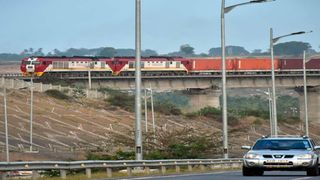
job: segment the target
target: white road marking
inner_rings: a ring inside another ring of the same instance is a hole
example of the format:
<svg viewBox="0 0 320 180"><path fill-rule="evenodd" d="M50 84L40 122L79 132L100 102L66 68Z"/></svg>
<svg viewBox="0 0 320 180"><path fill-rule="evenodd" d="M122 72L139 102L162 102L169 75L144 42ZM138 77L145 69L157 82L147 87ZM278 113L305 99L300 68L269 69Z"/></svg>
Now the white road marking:
<svg viewBox="0 0 320 180"><path fill-rule="evenodd" d="M291 180L300 180L311 179L313 177L304 177L302 178L296 178Z"/></svg>
<svg viewBox="0 0 320 180"><path fill-rule="evenodd" d="M165 178L169 178L184 177L189 177L193 176L206 175L221 174L233 172L239 172L237 171L227 171L223 172L213 172L209 173L193 174L177 175L160 176L144 177L133 178L123 179L121 180L139 180L150 179Z"/></svg>

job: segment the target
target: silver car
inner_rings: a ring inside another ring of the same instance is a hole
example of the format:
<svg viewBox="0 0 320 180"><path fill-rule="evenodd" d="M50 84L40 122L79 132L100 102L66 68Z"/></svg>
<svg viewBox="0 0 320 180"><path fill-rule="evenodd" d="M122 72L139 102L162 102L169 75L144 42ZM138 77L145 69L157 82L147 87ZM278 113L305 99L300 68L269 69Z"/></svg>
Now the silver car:
<svg viewBox="0 0 320 180"><path fill-rule="evenodd" d="M320 161L320 153L319 155L320 146L316 146L312 139L305 136L301 137L278 136L276 137L263 137L257 140L253 147L247 146L242 146L242 149L250 150L243 156L243 166L242 170L243 176L262 176L265 171L279 171L283 170L288 171L306 171L308 176L315 176L319 175Z"/></svg>

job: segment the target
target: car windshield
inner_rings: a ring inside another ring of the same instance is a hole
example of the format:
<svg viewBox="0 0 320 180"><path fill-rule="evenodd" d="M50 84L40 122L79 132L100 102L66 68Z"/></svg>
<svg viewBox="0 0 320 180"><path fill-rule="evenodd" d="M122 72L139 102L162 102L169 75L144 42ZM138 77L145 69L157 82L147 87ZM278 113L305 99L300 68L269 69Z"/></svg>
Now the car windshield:
<svg viewBox="0 0 320 180"><path fill-rule="evenodd" d="M265 139L263 140L258 140L252 149L255 150L307 150L312 149L308 140L287 140L289 139L281 140L277 140Z"/></svg>

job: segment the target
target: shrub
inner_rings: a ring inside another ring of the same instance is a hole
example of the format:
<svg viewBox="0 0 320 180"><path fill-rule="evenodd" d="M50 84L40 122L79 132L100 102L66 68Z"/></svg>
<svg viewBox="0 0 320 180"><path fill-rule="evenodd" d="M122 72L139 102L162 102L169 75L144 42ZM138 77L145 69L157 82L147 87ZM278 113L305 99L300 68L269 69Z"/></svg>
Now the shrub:
<svg viewBox="0 0 320 180"><path fill-rule="evenodd" d="M221 110L214 107L206 106L208 107L203 108L198 111L198 114L203 116L208 117L214 118L221 117L222 113L222 111Z"/></svg>
<svg viewBox="0 0 320 180"><path fill-rule="evenodd" d="M71 98L62 92L61 91L52 89L53 90L49 90L45 91L45 95L46 94L49 96L57 99L66 100L70 99Z"/></svg>
<svg viewBox="0 0 320 180"><path fill-rule="evenodd" d="M86 95L83 89L82 89L78 87L74 89L73 89L72 93L73 97L78 98L82 98L86 96Z"/></svg>
<svg viewBox="0 0 320 180"><path fill-rule="evenodd" d="M105 100L111 104L111 105L120 107L128 111L131 111L131 113L134 109L135 97L124 92L118 91L110 91L109 97Z"/></svg>
<svg viewBox="0 0 320 180"><path fill-rule="evenodd" d="M162 101L160 102L156 102L154 105L154 109L158 112L168 115L181 115L182 113L180 109L176 106L168 102Z"/></svg>

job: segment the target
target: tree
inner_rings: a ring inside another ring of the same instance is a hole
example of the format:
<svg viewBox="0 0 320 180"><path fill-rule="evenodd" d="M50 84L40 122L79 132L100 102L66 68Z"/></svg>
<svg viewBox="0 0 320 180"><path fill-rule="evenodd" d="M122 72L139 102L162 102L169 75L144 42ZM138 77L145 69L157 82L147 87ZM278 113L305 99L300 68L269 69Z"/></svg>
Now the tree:
<svg viewBox="0 0 320 180"><path fill-rule="evenodd" d="M229 56L245 56L250 54L244 47L238 46L226 46L225 51L226 51L226 55ZM217 48L211 48L209 51L209 56L221 56L221 48L219 47Z"/></svg>
<svg viewBox="0 0 320 180"><path fill-rule="evenodd" d="M38 50L33 53L33 55L38 56L44 56L44 53L42 52L43 48L38 48Z"/></svg>
<svg viewBox="0 0 320 180"><path fill-rule="evenodd" d="M59 56L63 54L62 53L60 50L56 49L53 50L53 55Z"/></svg>
<svg viewBox="0 0 320 180"><path fill-rule="evenodd" d="M99 56L112 57L114 57L116 53L116 50L112 47L106 47L104 48L100 51Z"/></svg>
<svg viewBox="0 0 320 180"><path fill-rule="evenodd" d="M311 47L309 43L293 41L289 42L281 43L274 45L274 51L275 55L285 55L300 56L302 55L304 50L308 50L312 48Z"/></svg>
<svg viewBox="0 0 320 180"><path fill-rule="evenodd" d="M158 54L156 51L148 49L147 49L143 51L142 52L142 56L157 56Z"/></svg>
<svg viewBox="0 0 320 180"><path fill-rule="evenodd" d="M187 55L193 55L194 53L194 48L192 47L188 44L183 44L185 45L181 45L180 48L180 52L182 52Z"/></svg>

